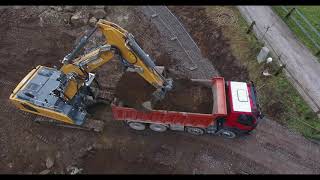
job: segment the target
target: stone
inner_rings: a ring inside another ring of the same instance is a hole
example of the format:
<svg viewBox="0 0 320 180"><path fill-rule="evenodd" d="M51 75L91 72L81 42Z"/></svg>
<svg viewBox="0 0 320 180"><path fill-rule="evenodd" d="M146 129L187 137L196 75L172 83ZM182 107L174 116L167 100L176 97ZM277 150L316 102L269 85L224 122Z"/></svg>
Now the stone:
<svg viewBox="0 0 320 180"><path fill-rule="evenodd" d="M50 170L48 169L41 171L39 174L43 175L51 173L50 172Z"/></svg>
<svg viewBox="0 0 320 180"><path fill-rule="evenodd" d="M86 25L86 24L88 21L88 15L80 11L71 16L71 19L70 19L72 26L79 27L85 25Z"/></svg>
<svg viewBox="0 0 320 180"><path fill-rule="evenodd" d="M83 170L82 168L78 168L74 166L68 166L67 169L68 172L72 175L81 173Z"/></svg>
<svg viewBox="0 0 320 180"><path fill-rule="evenodd" d="M63 10L62 7L58 6L60 7L57 7L57 11L60 12Z"/></svg>
<svg viewBox="0 0 320 180"><path fill-rule="evenodd" d="M106 13L104 9L97 9L93 11L92 14L95 18L99 20L99 19L103 19L106 15Z"/></svg>
<svg viewBox="0 0 320 180"><path fill-rule="evenodd" d="M91 17L89 20L89 25L93 27L96 25L97 21L98 20L94 17Z"/></svg>
<svg viewBox="0 0 320 180"><path fill-rule="evenodd" d="M60 11L59 12L63 10L61 6L50 6L50 8L56 11Z"/></svg>
<svg viewBox="0 0 320 180"><path fill-rule="evenodd" d="M76 11L76 7L74 6L65 6L63 10L67 12L75 12Z"/></svg>
<svg viewBox="0 0 320 180"><path fill-rule="evenodd" d="M46 166L49 170L54 164L54 162L49 156L46 160Z"/></svg>
<svg viewBox="0 0 320 180"><path fill-rule="evenodd" d="M13 166L13 163L9 163L8 166L10 168L14 167Z"/></svg>

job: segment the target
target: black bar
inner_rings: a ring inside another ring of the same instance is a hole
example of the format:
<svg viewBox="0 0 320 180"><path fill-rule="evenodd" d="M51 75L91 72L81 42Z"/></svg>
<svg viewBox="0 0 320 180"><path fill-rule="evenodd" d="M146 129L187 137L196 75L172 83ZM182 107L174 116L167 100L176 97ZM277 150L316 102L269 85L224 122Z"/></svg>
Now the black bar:
<svg viewBox="0 0 320 180"><path fill-rule="evenodd" d="M97 27L96 27L86 35L81 38L79 42L73 50L72 52L65 56L64 60L62 61L67 64L70 63L71 60L74 59L74 58L77 54L87 43L89 39L97 29Z"/></svg>
<svg viewBox="0 0 320 180"><path fill-rule="evenodd" d="M257 22L253 21L252 22L248 29L246 33L248 34L252 31L253 27L256 23Z"/></svg>
<svg viewBox="0 0 320 180"><path fill-rule="evenodd" d="M292 12L297 8L292 8L287 14L285 17L285 19L287 19L291 16Z"/></svg>

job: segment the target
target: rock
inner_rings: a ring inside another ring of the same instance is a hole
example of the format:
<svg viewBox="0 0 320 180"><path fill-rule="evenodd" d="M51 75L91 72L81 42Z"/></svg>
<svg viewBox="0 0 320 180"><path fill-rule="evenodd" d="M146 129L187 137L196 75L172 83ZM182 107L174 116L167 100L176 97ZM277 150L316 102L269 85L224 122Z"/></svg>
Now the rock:
<svg viewBox="0 0 320 180"><path fill-rule="evenodd" d="M83 170L82 168L78 168L74 166L68 166L67 169L68 172L72 175L81 173Z"/></svg>
<svg viewBox="0 0 320 180"><path fill-rule="evenodd" d="M51 173L50 172L50 170L48 169L41 171L39 174L43 175Z"/></svg>
<svg viewBox="0 0 320 180"><path fill-rule="evenodd" d="M63 18L63 22L66 24L70 25L71 15L67 16L69 15L64 15Z"/></svg>
<svg viewBox="0 0 320 180"><path fill-rule="evenodd" d="M58 12L61 12L63 10L62 7L59 6L57 9Z"/></svg>
<svg viewBox="0 0 320 180"><path fill-rule="evenodd" d="M106 15L106 13L104 9L97 9L93 11L92 14L95 18L99 20L99 19L103 19Z"/></svg>
<svg viewBox="0 0 320 180"><path fill-rule="evenodd" d="M54 162L49 156L46 160L46 166L49 170L54 164Z"/></svg>
<svg viewBox="0 0 320 180"><path fill-rule="evenodd" d="M13 166L13 163L9 163L8 166L10 168L14 167Z"/></svg>
<svg viewBox="0 0 320 180"><path fill-rule="evenodd" d="M97 21L97 20L95 17L91 17L89 21L89 25L93 27L96 25Z"/></svg>
<svg viewBox="0 0 320 180"><path fill-rule="evenodd" d="M88 14L86 14L83 12L80 11L78 12L73 15L72 15L70 20L72 25L76 27L79 27L85 25L88 21Z"/></svg>
<svg viewBox="0 0 320 180"><path fill-rule="evenodd" d="M62 7L60 6L50 6L50 8L56 11L60 11L58 12L62 11Z"/></svg>
<svg viewBox="0 0 320 180"><path fill-rule="evenodd" d="M77 13L71 16L71 20L70 18L72 24L74 25L79 24L80 20L80 13L81 12Z"/></svg>
<svg viewBox="0 0 320 180"><path fill-rule="evenodd" d="M76 11L76 7L74 6L65 6L63 10L67 12L75 12Z"/></svg>

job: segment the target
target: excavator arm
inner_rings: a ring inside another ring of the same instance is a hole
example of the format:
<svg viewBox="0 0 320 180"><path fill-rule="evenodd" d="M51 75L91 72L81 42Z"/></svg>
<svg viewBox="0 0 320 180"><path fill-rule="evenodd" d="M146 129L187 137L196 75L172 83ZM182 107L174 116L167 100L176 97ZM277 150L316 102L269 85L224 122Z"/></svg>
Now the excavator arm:
<svg viewBox="0 0 320 180"><path fill-rule="evenodd" d="M153 61L141 48L135 40L132 34L115 24L102 19L98 21L97 26L89 35L83 38L73 52L67 55L63 61L64 65L59 69L66 74L72 73L77 76L70 80L69 84L65 92L66 96L70 99L76 94L79 87L83 84L85 79L88 79L88 74L106 63L117 56L118 58L128 71L137 72L141 76L149 83L153 85L157 90L154 94L157 100L163 98L166 91L171 89L172 85L172 81L169 79L165 79L159 71ZM71 60L86 43L97 28L102 32L106 40L106 44L105 44L78 58Z"/></svg>

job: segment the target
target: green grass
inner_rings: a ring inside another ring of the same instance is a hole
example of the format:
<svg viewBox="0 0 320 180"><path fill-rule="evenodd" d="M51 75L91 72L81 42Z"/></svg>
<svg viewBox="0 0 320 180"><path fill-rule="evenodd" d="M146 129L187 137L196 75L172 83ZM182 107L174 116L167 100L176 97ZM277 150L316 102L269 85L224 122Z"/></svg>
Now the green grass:
<svg viewBox="0 0 320 180"><path fill-rule="evenodd" d="M320 49L317 49L312 42L303 32L294 22L290 17L287 21L285 18L286 12L279 6L272 6L273 10L280 16L301 42L305 44L307 48L311 50L313 54L316 54ZM301 13L305 15L305 16L313 26L316 29L320 32L320 6L296 6L296 7ZM320 42L320 37L317 36L315 32L313 32L300 16L295 12L294 11L291 15L291 16L296 18L300 23L307 31L310 35L316 42ZM287 10L289 10L294 6L286 6Z"/></svg>
<svg viewBox="0 0 320 180"><path fill-rule="evenodd" d="M280 74L278 77L266 78L261 77L262 65L257 63L256 57L260 50L262 45L253 34L245 34L248 28L248 24L241 15L237 8L233 7L220 7L208 7L207 9L209 17L213 17L214 12L225 10L230 12L230 9L237 18L237 22L223 28L224 36L228 38L230 42L232 54L238 58L241 64L245 66L248 70L250 79L254 81L257 88L258 97L264 113L272 119L294 130L299 132L306 137L320 140L320 132L303 123L304 122L319 130L320 130L320 120L287 79L284 74ZM272 72L275 72L279 67L275 61L272 66Z"/></svg>

